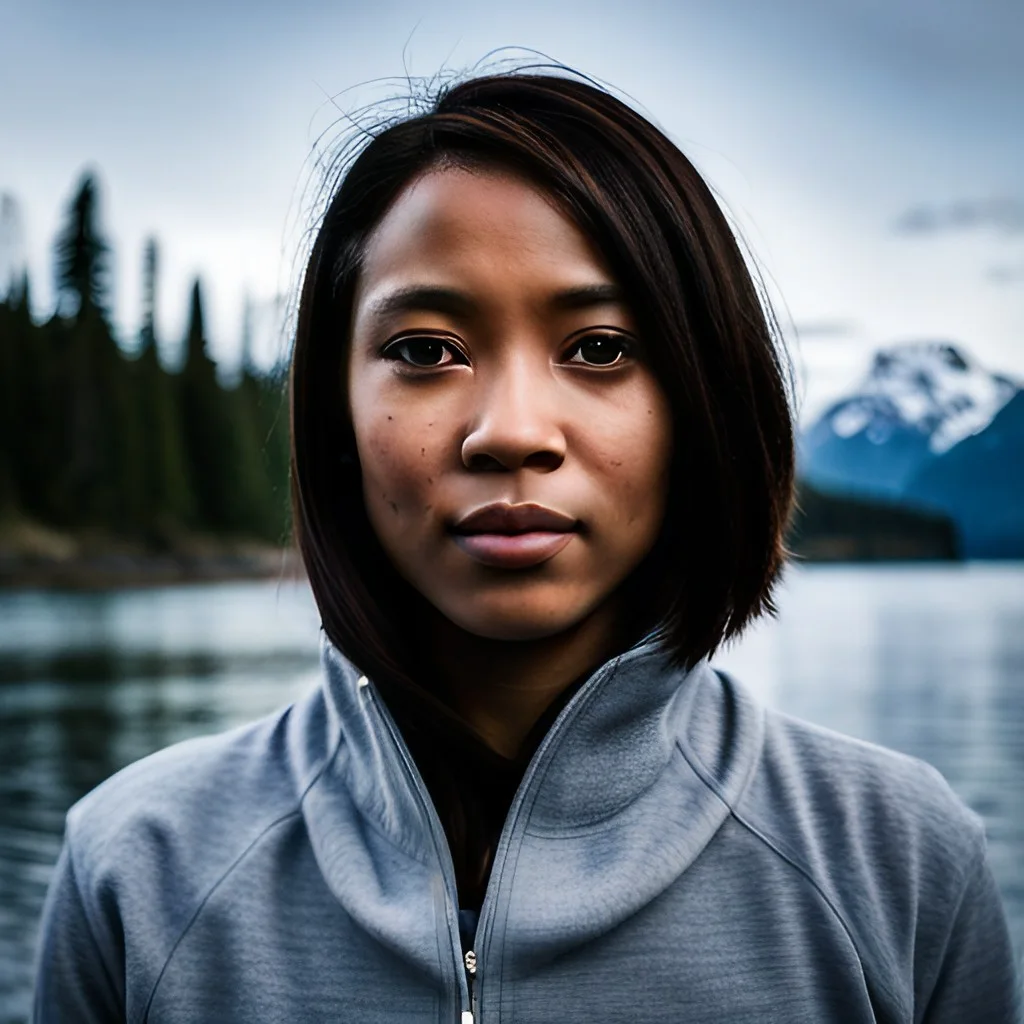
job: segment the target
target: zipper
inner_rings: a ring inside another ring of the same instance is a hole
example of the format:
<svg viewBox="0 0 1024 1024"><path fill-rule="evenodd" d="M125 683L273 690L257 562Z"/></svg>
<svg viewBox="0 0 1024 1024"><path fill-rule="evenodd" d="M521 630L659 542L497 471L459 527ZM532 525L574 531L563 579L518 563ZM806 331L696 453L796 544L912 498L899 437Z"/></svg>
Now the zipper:
<svg viewBox="0 0 1024 1024"><path fill-rule="evenodd" d="M510 806L491 865L488 882L478 920L474 946L479 950L482 963L489 941L497 883L505 865L512 836L524 804L540 765L567 722L598 687L600 681L615 670L622 655L602 666L581 686L557 716L535 752L528 765ZM474 949L466 952L466 975L476 980L477 955ZM471 1005L475 1012L478 995L475 987L470 981L469 988L473 1001ZM462 1024L474 1024L473 1013L463 1014ZM627 653L647 645L642 642ZM469 961L472 956L472 972Z"/></svg>
<svg viewBox="0 0 1024 1024"><path fill-rule="evenodd" d="M460 1024L476 1024L478 989L477 967L487 948L492 921L497 879L503 870L511 839L528 792L538 771L538 767L568 721L595 690L601 680L614 671L624 656L649 646L646 639L602 666L583 684L557 716L530 761L511 804L491 865L489 878L479 916L474 946L481 951L479 958L474 948L463 953L457 918L457 890L451 853L439 819L406 745L383 701L378 701L365 676L358 680L359 689L368 692L398 750L426 819L440 859L447 889L446 912L450 940L455 954L456 972L464 1008L461 1013Z"/></svg>
<svg viewBox="0 0 1024 1024"><path fill-rule="evenodd" d="M357 684L359 691L367 694L396 746L421 810L425 818L440 861L446 890L445 911L461 1004L461 1024L474 1024L468 961L469 952L464 961L457 919L457 889L453 862L443 828L408 749L384 702L378 700L366 677L362 675ZM475 957L473 953L473 975L476 968Z"/></svg>

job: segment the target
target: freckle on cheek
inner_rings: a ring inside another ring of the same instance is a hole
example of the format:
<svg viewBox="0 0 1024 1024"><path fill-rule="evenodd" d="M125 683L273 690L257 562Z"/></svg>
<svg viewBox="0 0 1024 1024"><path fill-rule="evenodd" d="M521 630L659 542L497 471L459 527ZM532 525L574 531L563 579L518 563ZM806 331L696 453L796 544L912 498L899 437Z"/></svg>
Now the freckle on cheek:
<svg viewBox="0 0 1024 1024"><path fill-rule="evenodd" d="M388 415L387 419L390 421L393 420L393 416L389 415Z"/></svg>
<svg viewBox="0 0 1024 1024"><path fill-rule="evenodd" d="M392 510L395 514L399 514L399 509L397 503L391 500L389 503Z"/></svg>

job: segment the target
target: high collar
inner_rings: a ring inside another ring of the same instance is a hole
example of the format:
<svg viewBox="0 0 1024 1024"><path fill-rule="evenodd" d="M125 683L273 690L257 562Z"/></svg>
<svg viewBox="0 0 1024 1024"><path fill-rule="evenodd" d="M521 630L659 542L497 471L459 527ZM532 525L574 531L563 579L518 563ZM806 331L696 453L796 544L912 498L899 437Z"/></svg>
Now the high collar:
<svg viewBox="0 0 1024 1024"><path fill-rule="evenodd" d="M531 821L535 827L573 829L595 824L626 808L651 785L670 760L677 743L692 725L699 733L706 723L692 721L702 688L717 691L721 684L705 661L688 672L676 667L660 646L651 641L609 660L590 676L559 715L534 755L533 762L543 761L545 775L532 804ZM409 839L405 815L396 835L393 811L409 803L409 777L394 771L396 751L379 725L373 726L366 692L373 684L325 638L321 648L324 691L343 734L351 784L370 815L384 813L378 823L402 845ZM731 763L728 747L744 749L747 745L731 743L735 736L721 735L716 743L704 735L699 743L704 756L712 758L712 769L725 785L740 766ZM756 723L744 721L731 726L756 729Z"/></svg>
<svg viewBox="0 0 1024 1024"><path fill-rule="evenodd" d="M499 919L507 942L522 928L534 955L553 955L613 925L653 897L686 869L713 836L749 778L760 751L762 724L760 708L703 662L688 672L678 668L658 645L648 643L608 661L583 684L556 719L532 758L512 807L495 861L497 870L514 853L515 869L492 873L482 924ZM427 969L436 956L441 896L453 914L451 864L426 789L374 685L325 639L322 646L325 741L337 750L306 802L305 817L326 881L351 912L384 943L398 949ZM593 838L600 834L602 847L618 854L593 860ZM356 835L342 835L356 822Z"/></svg>

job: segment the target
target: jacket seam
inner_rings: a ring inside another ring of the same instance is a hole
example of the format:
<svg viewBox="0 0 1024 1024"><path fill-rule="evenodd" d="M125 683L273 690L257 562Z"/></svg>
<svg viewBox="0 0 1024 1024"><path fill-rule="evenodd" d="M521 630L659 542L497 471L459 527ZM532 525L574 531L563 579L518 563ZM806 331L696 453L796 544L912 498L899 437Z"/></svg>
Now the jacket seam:
<svg viewBox="0 0 1024 1024"><path fill-rule="evenodd" d="M915 1011L914 1022L922 1021L927 1018L939 984L952 939L969 889L984 869L986 853L985 845L981 843L973 855L971 864L965 872L955 907L949 918L949 924L944 936L941 955L937 958L936 969L930 981L929 989L919 1016Z"/></svg>
<svg viewBox="0 0 1024 1024"><path fill-rule="evenodd" d="M432 893L431 904L436 926L432 929L435 941L435 953L438 964L443 964L445 960L445 953L442 947L442 929L438 920L437 899L436 893ZM445 1015L444 998L437 999L436 1010L438 1024L442 1024ZM461 989L457 975L455 1000L461 1010ZM443 899L445 904L444 910L446 919L444 923L445 929L450 932L450 925L447 921L447 898Z"/></svg>
<svg viewBox="0 0 1024 1024"><path fill-rule="evenodd" d="M406 845L391 832L385 826L376 815L377 807L371 815L366 809L353 801L360 813L361 818L370 832L411 860L423 867L430 868L434 865L429 856L415 851Z"/></svg>
<svg viewBox="0 0 1024 1024"><path fill-rule="evenodd" d="M781 845L744 817L722 793L716 781L696 755L691 756L679 745L684 757L701 780L724 805L732 819L800 875L811 886L839 924L857 957L866 982L867 978L865 957L845 917L808 867L801 863L797 857L783 849ZM902 1002L881 979L879 984L897 1006ZM757 771L753 771L748 782L752 780Z"/></svg>
<svg viewBox="0 0 1024 1024"><path fill-rule="evenodd" d="M430 868L432 864L429 854L414 849L411 845L407 845L401 834L389 830L383 819L382 804L376 801L364 804L356 798L349 775L345 781L353 800L367 826L380 838L410 859L424 867ZM396 722L392 733L392 727L388 723L390 713L385 702L371 686L368 690L376 711L376 716L369 716L374 733L379 739L378 724L383 726L387 739L394 745L400 762L404 759L396 738L402 736ZM409 756L410 783L414 794L417 789L415 779L419 769L410 751ZM429 817L429 809L424 806L421 810L425 816L424 824Z"/></svg>
<svg viewBox="0 0 1024 1024"><path fill-rule="evenodd" d="M190 931L217 890L252 851L278 826L299 815L306 796L336 758L343 738L339 735L334 749L315 773L300 794L295 808L273 820L248 844L213 883L202 898L171 948L149 994L142 1016L143 1024L147 1022L159 986L174 956Z"/></svg>
<svg viewBox="0 0 1024 1024"><path fill-rule="evenodd" d="M367 716L372 731L377 739L381 728L397 754L398 759L409 776L407 780L417 803L439 864L444 863L444 852L439 846L430 824L430 797L420 792L420 785L425 786L421 775L417 783L418 767L384 701L371 684L366 691L377 714ZM366 825L386 842L429 870L432 868L428 857L421 858L406 848L403 842L384 831L384 825L360 807ZM442 947L442 930L438 916L438 894L432 891L432 908L435 924L433 930L437 960L442 969L448 958ZM458 921L453 933L449 912L447 893L441 893L443 926L453 947L458 933ZM458 962L456 962L455 974L456 1004L461 1007L461 985ZM438 1007L438 1022L446 1014L439 1000Z"/></svg>
<svg viewBox="0 0 1024 1024"><path fill-rule="evenodd" d="M545 752L547 760L542 773L530 780L533 788L528 805L524 802L517 812L517 821L523 821L522 834L528 833L527 823L543 786L543 782L551 768L555 753L564 740L564 733ZM498 879L492 875L488 885L496 884L496 892L505 889L505 879L514 879L522 846L521 842L517 843L513 854L510 835L508 848L501 864ZM507 937L508 925L508 914L506 906L501 928L501 957L497 973L498 993L496 997L499 1022L502 1016L502 1000L505 987L505 961L508 949ZM619 657L609 666L607 674L575 710L573 720L579 716L601 690L617 675L623 657ZM515 1020L514 992L516 987L512 985L511 1008L511 1018ZM492 932L491 945L495 941Z"/></svg>
<svg viewBox="0 0 1024 1024"><path fill-rule="evenodd" d="M78 877L78 873L75 861L75 856L69 825L67 832L68 865L72 884L86 924L86 929L96 951L104 976L112 991L116 993L120 990L122 1000L124 988L122 984L119 988L110 972L108 965L102 951L102 947L97 938L90 915L86 907Z"/></svg>
<svg viewBox="0 0 1024 1024"><path fill-rule="evenodd" d="M562 731L562 734L547 752L548 760L543 773L533 783L534 787L529 806L520 807L519 815L523 823L523 834L528 831L527 824L541 792L544 780L550 771L557 752L564 742L569 723ZM579 705L573 718L574 722L592 704L598 694L611 685L618 674L624 658L620 656L612 665L604 680L592 690L587 699ZM499 973L498 1014L499 1022L501 1018L501 1000L505 987L505 962L508 949L507 935L508 929L508 914L506 909L502 932L502 959ZM515 863L511 868L511 875L507 874L509 867L507 854L499 880L499 890L504 879L508 876L510 887L514 878L523 844L518 842L515 855ZM511 1018L515 1021L515 985L511 986L512 995L510 1000Z"/></svg>

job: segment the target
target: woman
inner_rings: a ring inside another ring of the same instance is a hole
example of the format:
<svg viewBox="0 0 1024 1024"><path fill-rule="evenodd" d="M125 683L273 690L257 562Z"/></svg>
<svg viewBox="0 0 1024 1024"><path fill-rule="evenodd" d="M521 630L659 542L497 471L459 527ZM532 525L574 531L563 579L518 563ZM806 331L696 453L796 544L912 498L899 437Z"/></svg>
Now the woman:
<svg viewBox="0 0 1024 1024"><path fill-rule="evenodd" d="M782 358L741 254L707 187L685 157L651 124L606 92L570 78L517 73L468 81L443 93L431 110L377 131L333 194L305 273L291 377L294 521L324 628L322 687L294 706L249 728L176 746L124 770L73 808L43 927L36 1015L40 1021L371 1021L1010 1022L1020 1015L1013 958L979 823L927 765L766 711L706 659L772 603L793 487L793 438Z"/></svg>

